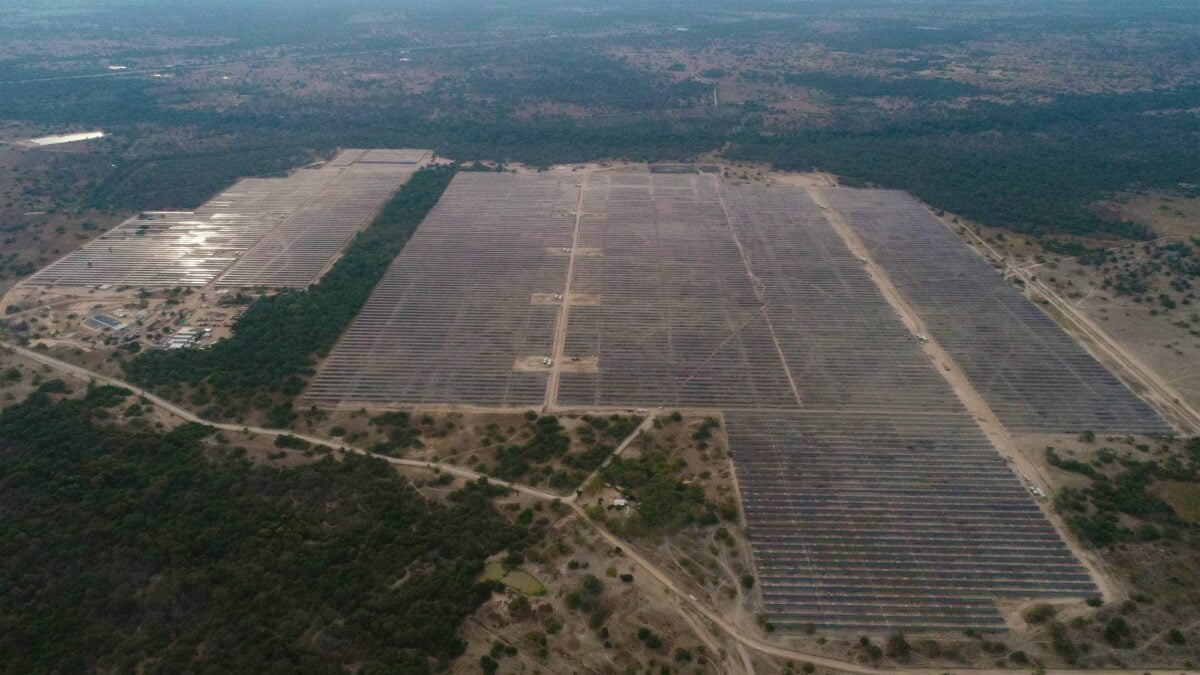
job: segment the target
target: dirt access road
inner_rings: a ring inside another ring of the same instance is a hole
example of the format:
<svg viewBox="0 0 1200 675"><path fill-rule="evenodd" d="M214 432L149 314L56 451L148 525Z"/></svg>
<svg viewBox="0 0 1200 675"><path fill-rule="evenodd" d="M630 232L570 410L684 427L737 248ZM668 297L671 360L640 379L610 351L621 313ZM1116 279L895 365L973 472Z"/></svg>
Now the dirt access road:
<svg viewBox="0 0 1200 675"><path fill-rule="evenodd" d="M585 195L590 171L586 171L582 174L575 214L575 220L571 245L568 255L568 262L560 306L555 330L551 357L552 361L547 381L544 403L544 409L548 411L556 407L560 377L564 360L565 344L567 334L575 260L577 255Z"/></svg>

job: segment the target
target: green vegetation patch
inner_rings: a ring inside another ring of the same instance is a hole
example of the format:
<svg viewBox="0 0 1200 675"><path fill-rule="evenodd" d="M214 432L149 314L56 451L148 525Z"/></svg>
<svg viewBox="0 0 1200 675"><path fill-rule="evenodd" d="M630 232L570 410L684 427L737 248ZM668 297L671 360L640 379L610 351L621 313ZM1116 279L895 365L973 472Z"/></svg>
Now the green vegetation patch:
<svg viewBox="0 0 1200 675"><path fill-rule="evenodd" d="M547 594L547 589L539 579L524 569L508 569L500 562L491 562L486 565L480 579L486 581L493 581L501 583L507 587L526 595L533 596L541 596Z"/></svg>
<svg viewBox="0 0 1200 675"><path fill-rule="evenodd" d="M571 435L556 416L541 416L529 411L526 416L522 440L501 445L496 452L496 465L489 470L492 475L508 480L520 480L535 485L547 484L556 489L575 488L614 451L618 443L633 432L641 422L641 418L614 414L607 416L583 415L581 424L573 432L583 446L582 450L571 452ZM492 430L485 439L487 446L500 437L499 430ZM557 470L549 463L559 461L566 467Z"/></svg>
<svg viewBox="0 0 1200 675"><path fill-rule="evenodd" d="M1195 487L1200 474L1200 437L1186 443L1180 452L1173 452L1157 459L1141 459L1136 456L1119 455L1109 448L1100 448L1094 461L1088 462L1062 457L1052 448L1045 449L1048 463L1057 468L1087 477L1092 480L1084 488L1064 487L1055 494L1054 506L1069 526L1082 540L1094 546L1110 547L1122 542L1151 541L1178 536L1179 527L1186 525L1172 506L1154 488L1160 484L1180 484L1193 486L1190 493L1193 497L1198 494ZM1149 446L1138 446L1138 450L1148 452ZM1190 491L1179 491L1178 495L1184 498ZM1132 520L1135 525L1126 524Z"/></svg>
<svg viewBox="0 0 1200 675"><path fill-rule="evenodd" d="M783 78L787 84L818 89L840 97L900 97L924 100L942 99L978 95L983 91L977 86L951 80L926 77L912 77L896 79L884 79L873 77L835 74L819 71L786 74Z"/></svg>
<svg viewBox="0 0 1200 675"><path fill-rule="evenodd" d="M145 352L123 366L131 381L170 394L183 382L211 396L212 406L203 412L212 418L235 418L244 415L246 403L269 412L269 423L285 427L293 417L288 400L301 392L317 358L328 353L427 212L434 206L455 172L449 167L427 167L414 174L406 185L384 206L369 228L358 234L338 261L318 284L303 291L284 292L255 300L235 325L232 337L221 340L207 349Z"/></svg>
<svg viewBox="0 0 1200 675"><path fill-rule="evenodd" d="M674 531L691 524L714 525L719 522L717 506L706 499L703 490L680 480L678 474L686 464L682 459L672 459L661 451L651 451L638 458L618 458L601 471L607 481L627 491L635 500L633 512L626 526L639 533L658 533Z"/></svg>
<svg viewBox="0 0 1200 675"><path fill-rule="evenodd" d="M534 536L525 526L508 522L490 501L505 489L473 482L444 504L425 500L384 461L351 455L290 468L255 466L233 451L220 453L199 443L212 429L188 424L166 434L128 431L99 423L100 387L83 398L62 398L42 390L0 413L0 547L5 572L0 578L0 672L338 672L350 668L367 672L426 673L443 668L464 649L458 627L496 588L478 579L487 558L502 551L520 552Z"/></svg>
<svg viewBox="0 0 1200 675"><path fill-rule="evenodd" d="M808 171L814 166L843 175L846 185L870 183L909 191L928 203L984 223L1030 233L1064 232L1150 238L1150 230L1134 223L1101 218L1089 206L1122 190L1158 187L1177 190L1180 183L1196 183L1194 151L1177 140L1200 135L1200 120L1196 116L1152 114L1162 110L1185 110L1200 106L1200 86L1191 85L1165 91L1130 94L1082 94L1061 96L1048 103L996 104L978 101L965 108L896 121L861 110L847 111L829 128L748 137L725 154L732 159L767 161L782 169ZM869 91L858 78L809 74L807 80L838 91ZM933 81L919 85L924 89L961 86Z"/></svg>
<svg viewBox="0 0 1200 675"><path fill-rule="evenodd" d="M1178 516L1193 523L1200 523L1200 483L1190 482L1169 481L1161 485L1158 490L1159 496L1172 507Z"/></svg>

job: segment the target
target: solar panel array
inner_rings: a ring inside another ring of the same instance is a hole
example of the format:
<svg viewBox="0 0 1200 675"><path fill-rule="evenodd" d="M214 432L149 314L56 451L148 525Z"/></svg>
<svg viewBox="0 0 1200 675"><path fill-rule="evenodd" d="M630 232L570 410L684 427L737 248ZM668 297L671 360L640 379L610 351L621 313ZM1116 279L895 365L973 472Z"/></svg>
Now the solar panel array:
<svg viewBox="0 0 1200 675"><path fill-rule="evenodd" d="M998 595L1085 595L1095 588L877 288L863 262L852 253L805 190L785 188L735 188L723 190L724 202L755 279L761 284L770 319L804 406L800 412L727 411L726 418L766 609L773 623L788 629L810 624L827 628L929 630L1002 627L1002 619L989 598Z"/></svg>
<svg viewBox="0 0 1200 675"><path fill-rule="evenodd" d="M571 270L563 359L597 359L595 372L572 368L559 374L557 405L706 406L723 408L769 617L779 627L931 630L1002 627L994 596L1077 597L1095 592L1094 586L877 288L865 266L846 245L806 191L794 188L724 188L706 175L595 172L580 174L464 174L456 178L314 380L307 395L318 399L374 403L540 404L546 395L547 373L517 364L552 352L560 307L532 299L566 291Z"/></svg>
<svg viewBox="0 0 1200 675"><path fill-rule="evenodd" d="M715 176L632 173L595 173L589 177L581 215L579 249L597 254L576 256L571 292L599 296L599 305L570 306L565 351L568 356L599 356L599 373L562 373L557 402L578 405L798 406L768 332L767 317L756 295L721 207Z"/></svg>
<svg viewBox="0 0 1200 675"><path fill-rule="evenodd" d="M1092 582L969 416L961 413L857 413L806 411L797 413L732 413L725 415L766 611L772 623L785 630L811 625L832 629L931 631L971 628L986 630L1003 629L1003 621L992 601L992 597L1083 596L1096 593Z"/></svg>
<svg viewBox="0 0 1200 675"><path fill-rule="evenodd" d="M304 287L317 279L354 234L368 223L379 208L411 175L417 166L409 164L387 163L364 163L360 160L338 171L319 193L263 237L217 280L216 286Z"/></svg>
<svg viewBox="0 0 1200 675"><path fill-rule="evenodd" d="M428 150L414 149L371 149L366 151L354 161L361 164L389 164L416 165L423 164L431 158L432 153Z"/></svg>
<svg viewBox="0 0 1200 675"><path fill-rule="evenodd" d="M245 178L193 211L145 212L128 220L35 274L26 283L44 285L204 286L234 265L242 254L299 213L305 219L284 229L260 254L240 265L233 284L274 285L302 285L318 275L351 234L388 195L383 189L389 184L393 190L412 170L412 166L396 164L373 165L360 168L353 161L368 152L349 149L321 168L304 168L284 178ZM294 258L267 255L273 251L294 252ZM371 184L359 186L343 172L353 172L357 179ZM381 172L392 176L381 181Z"/></svg>
<svg viewBox="0 0 1200 675"><path fill-rule="evenodd" d="M962 406L942 377L936 372L867 272L863 263L849 250L804 190L783 188L733 188L722 191L729 217L756 279L763 289L768 313L785 360L805 406L868 411L880 409L959 410Z"/></svg>
<svg viewBox="0 0 1200 675"><path fill-rule="evenodd" d="M333 175L303 169L288 179L247 179L240 181L193 212L145 212L126 221L34 275L27 283L46 285L90 285L113 284L133 286L202 286L212 281L265 233L282 222L296 206L310 199Z"/></svg>
<svg viewBox="0 0 1200 675"><path fill-rule="evenodd" d="M568 256L563 249L571 246L580 189L578 174L509 174L459 173L417 231L315 377L306 395L314 399L379 403L400 402L466 402L497 405L542 404L548 375L535 364L551 353L559 305L535 301L535 294L550 296L564 292ZM531 369L515 368L518 361L535 356Z"/></svg>
<svg viewBox="0 0 1200 675"><path fill-rule="evenodd" d="M1016 432L1051 432L1168 433L1171 429L1147 404L1138 398L1076 342L911 196L895 191L824 188L823 194L833 208L841 212L900 291L919 313L932 334L961 367L1006 427Z"/></svg>

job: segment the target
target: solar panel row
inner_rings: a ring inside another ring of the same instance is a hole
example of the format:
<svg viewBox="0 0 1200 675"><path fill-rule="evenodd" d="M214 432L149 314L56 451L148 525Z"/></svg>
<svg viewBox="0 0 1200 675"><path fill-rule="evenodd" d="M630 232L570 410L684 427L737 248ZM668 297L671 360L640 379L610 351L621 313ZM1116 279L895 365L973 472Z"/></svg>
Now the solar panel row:
<svg viewBox="0 0 1200 675"><path fill-rule="evenodd" d="M310 398L362 402L463 402L498 405L542 404L547 374L538 359L550 355L559 307L556 302L539 302L535 299L563 293L568 259L580 190L580 177L567 174L507 174L459 173L407 245L316 376L307 393ZM526 369L516 367L524 357L535 357Z"/></svg>
<svg viewBox="0 0 1200 675"><path fill-rule="evenodd" d="M245 178L193 211L147 212L135 216L35 274L26 283L37 285L121 285L137 287L205 286L233 266L228 285L301 286L317 277L350 236L412 171L413 166L393 163L358 166L354 160L370 153L362 150L346 150L324 167L301 169L284 178ZM270 233L271 239L243 262L239 257Z"/></svg>
<svg viewBox="0 0 1200 675"><path fill-rule="evenodd" d="M733 188L722 191L728 213L755 279L762 286L768 312L784 358L806 407L859 410L962 410L961 403L930 363L856 256L849 250L804 190L783 188Z"/></svg>
<svg viewBox="0 0 1200 675"><path fill-rule="evenodd" d="M580 224L580 249L599 253L576 258L572 291L598 296L599 304L570 307L566 351L573 356L599 356L599 373L563 373L559 390L559 403L570 405L717 406L745 405L795 408L798 404L770 336L767 316L749 278L721 206L716 177L704 175L598 173L589 177Z"/></svg>
<svg viewBox="0 0 1200 675"><path fill-rule="evenodd" d="M811 625L835 629L876 629L925 630L1004 627L992 597L1084 596L1096 592L1093 583L968 415L958 413L908 414L824 412L758 413L739 411L725 415L767 613L774 624L785 629Z"/></svg>
<svg viewBox="0 0 1200 675"><path fill-rule="evenodd" d="M923 319L932 334L961 367L1006 427L1017 432L1050 432L1169 433L1171 428L1076 342L921 205L904 192L878 190L823 189L824 197L847 221Z"/></svg>
<svg viewBox="0 0 1200 675"><path fill-rule="evenodd" d="M323 187L318 195L299 208L288 218L264 236L216 281L217 286L303 287L315 281L356 232L368 223L378 209L411 175L417 166L391 163L364 163L360 160L341 170Z"/></svg>

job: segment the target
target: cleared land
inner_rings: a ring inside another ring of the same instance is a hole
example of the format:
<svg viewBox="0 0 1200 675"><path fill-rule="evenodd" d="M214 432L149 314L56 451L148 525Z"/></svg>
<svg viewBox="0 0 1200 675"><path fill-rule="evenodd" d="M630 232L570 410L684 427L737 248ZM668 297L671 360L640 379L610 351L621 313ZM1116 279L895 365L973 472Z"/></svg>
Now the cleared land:
<svg viewBox="0 0 1200 675"><path fill-rule="evenodd" d="M142 212L32 276L27 283L37 285L205 286L229 270L229 279L221 279L222 285L303 286L315 279L353 234L416 167L415 163L370 163L360 167L353 158L370 154L360 150L348 150L324 166L299 170L284 178L253 178L241 180L194 211Z"/></svg>
<svg viewBox="0 0 1200 675"><path fill-rule="evenodd" d="M1004 627L995 598L1082 598L1098 591L930 359L882 294L873 277L805 187L723 187L714 175L607 171L459 175L309 387L309 399L356 404L537 405L568 410L640 405L723 409L769 619L782 628L943 630ZM1042 317L1037 368L1006 371L1010 386L1037 392L1048 377L1068 397L1099 391L1096 430L1168 429L1157 416L1022 297L1001 307ZM870 208L886 212L892 192L828 189L849 223L861 227ZM932 236L902 202L890 225L914 240ZM990 295L964 291L959 303L976 304L972 315L997 320ZM987 371L966 369L973 385L1003 408L1008 390L988 388ZM965 265L959 258L974 255L947 231L948 244L927 254ZM1078 425L1075 406L1048 407L1055 430ZM960 293L954 276L927 292ZM968 341L960 352L965 360L983 348ZM896 284L906 294L913 282L901 273Z"/></svg>

